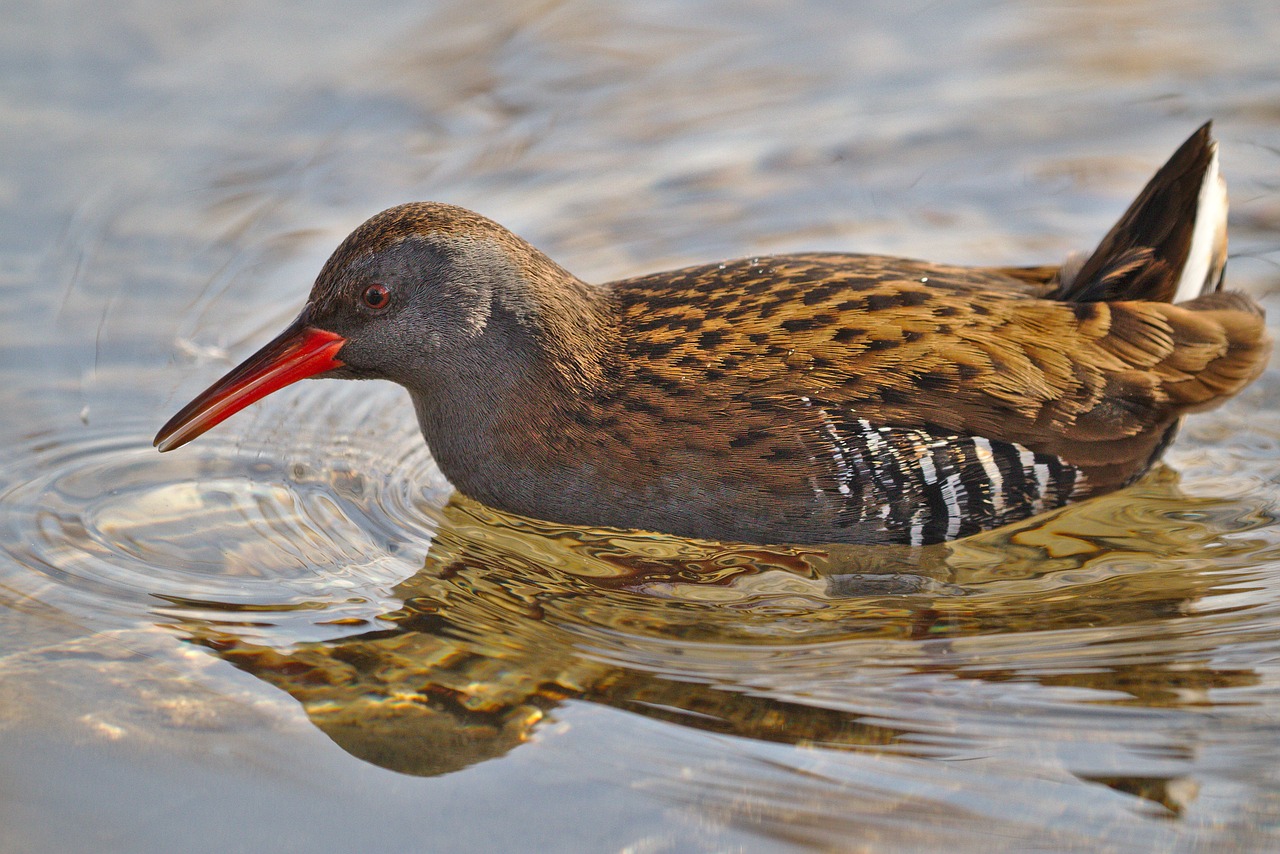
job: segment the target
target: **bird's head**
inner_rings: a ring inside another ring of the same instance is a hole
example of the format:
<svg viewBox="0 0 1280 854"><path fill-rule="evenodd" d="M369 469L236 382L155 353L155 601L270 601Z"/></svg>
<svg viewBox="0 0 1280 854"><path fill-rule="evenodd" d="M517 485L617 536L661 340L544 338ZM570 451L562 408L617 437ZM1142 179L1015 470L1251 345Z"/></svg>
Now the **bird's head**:
<svg viewBox="0 0 1280 854"><path fill-rule="evenodd" d="M581 308L571 294L586 294L586 287L515 235L493 222L461 208L437 203L410 203L386 210L362 224L342 242L323 268L300 315L284 331L183 408L156 434L155 445L164 452L181 446L242 409L285 386L307 377L386 378L420 392L458 378L511 375L526 348L555 341L549 326L570 324Z"/></svg>

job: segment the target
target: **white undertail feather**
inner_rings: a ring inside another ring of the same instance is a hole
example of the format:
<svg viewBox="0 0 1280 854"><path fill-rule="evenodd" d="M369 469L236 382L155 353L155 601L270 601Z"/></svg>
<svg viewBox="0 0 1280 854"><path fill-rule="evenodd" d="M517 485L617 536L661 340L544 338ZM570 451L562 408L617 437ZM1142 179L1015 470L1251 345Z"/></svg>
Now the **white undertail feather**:
<svg viewBox="0 0 1280 854"><path fill-rule="evenodd" d="M1172 301L1176 303L1192 299L1215 289L1221 277L1226 258L1228 200L1225 182L1219 173L1217 141L1210 143L1213 153L1200 190L1195 221L1188 254Z"/></svg>

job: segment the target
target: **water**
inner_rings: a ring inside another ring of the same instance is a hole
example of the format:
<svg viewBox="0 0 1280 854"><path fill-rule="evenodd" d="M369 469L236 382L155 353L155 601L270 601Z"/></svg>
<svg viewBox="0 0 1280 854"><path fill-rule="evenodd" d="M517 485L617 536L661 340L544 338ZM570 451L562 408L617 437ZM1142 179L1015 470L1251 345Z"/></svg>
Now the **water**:
<svg viewBox="0 0 1280 854"><path fill-rule="evenodd" d="M799 249L878 251L970 263L1040 263L1092 245L1158 164L1204 119L1214 117L1232 193L1232 284L1266 297L1279 278L1280 16L1269 3L946 4L506 3L107 4L13 0L0 41L0 283L5 301L0 360L0 851L681 850L840 849L1273 850L1280 841L1280 536L1276 486L1280 479L1280 374L1274 369L1226 409L1191 420L1161 470L1132 489L1031 523L923 552L754 548L534 525L453 496L420 441L403 393L377 384L306 383L276 395L177 453L156 455L149 437L176 408L292 318L326 254L357 221L392 203L427 197L469 206L507 225L594 281L714 258Z"/></svg>

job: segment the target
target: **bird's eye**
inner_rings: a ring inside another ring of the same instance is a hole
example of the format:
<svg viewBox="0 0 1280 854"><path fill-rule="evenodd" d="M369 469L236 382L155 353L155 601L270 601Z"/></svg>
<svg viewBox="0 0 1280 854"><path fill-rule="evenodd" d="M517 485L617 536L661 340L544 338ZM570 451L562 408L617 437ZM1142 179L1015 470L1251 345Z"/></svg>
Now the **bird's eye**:
<svg viewBox="0 0 1280 854"><path fill-rule="evenodd" d="M362 301L367 307L376 311L386 308L390 302L390 294L389 290L385 285L379 284L371 284L365 288L362 294Z"/></svg>

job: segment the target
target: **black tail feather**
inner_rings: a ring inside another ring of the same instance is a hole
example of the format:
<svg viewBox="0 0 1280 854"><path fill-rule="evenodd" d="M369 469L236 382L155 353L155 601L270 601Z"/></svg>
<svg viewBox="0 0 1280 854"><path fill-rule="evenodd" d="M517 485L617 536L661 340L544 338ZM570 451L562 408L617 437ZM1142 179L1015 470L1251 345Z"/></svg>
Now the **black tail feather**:
<svg viewBox="0 0 1280 854"><path fill-rule="evenodd" d="M1187 264L1207 173L1213 164L1216 145L1211 136L1211 123L1206 123L1191 136L1153 177L1124 214L1075 274L1061 283L1051 298L1075 302L1089 302L1119 299L1173 301L1184 269Z"/></svg>

